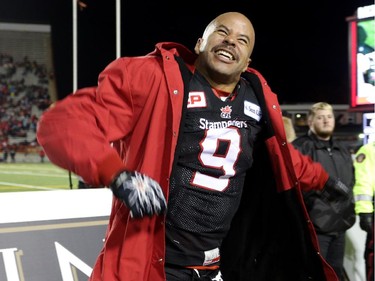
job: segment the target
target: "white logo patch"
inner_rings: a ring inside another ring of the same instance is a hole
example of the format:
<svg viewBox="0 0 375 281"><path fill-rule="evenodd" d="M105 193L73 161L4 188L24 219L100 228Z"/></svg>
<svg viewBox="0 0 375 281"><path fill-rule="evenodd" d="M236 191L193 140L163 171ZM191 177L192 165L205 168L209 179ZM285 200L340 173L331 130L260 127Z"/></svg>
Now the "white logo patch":
<svg viewBox="0 0 375 281"><path fill-rule="evenodd" d="M262 114L261 110L259 106L253 103L248 101L244 101L244 114L248 116L253 118L258 121L261 119Z"/></svg>
<svg viewBox="0 0 375 281"><path fill-rule="evenodd" d="M189 92L189 96L188 101L187 108L197 108L201 107L202 108L207 106L204 92L196 92L192 91L194 92Z"/></svg>
<svg viewBox="0 0 375 281"><path fill-rule="evenodd" d="M220 253L219 248L214 248L216 249L209 250L204 252L205 256L205 261L204 259L203 265L208 265L216 263L219 261L220 261Z"/></svg>

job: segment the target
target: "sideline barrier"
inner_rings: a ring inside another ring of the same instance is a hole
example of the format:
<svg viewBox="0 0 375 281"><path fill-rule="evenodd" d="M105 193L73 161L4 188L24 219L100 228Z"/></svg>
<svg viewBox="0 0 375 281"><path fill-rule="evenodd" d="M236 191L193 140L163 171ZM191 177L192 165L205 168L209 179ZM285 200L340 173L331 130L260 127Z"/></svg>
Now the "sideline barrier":
<svg viewBox="0 0 375 281"><path fill-rule="evenodd" d="M93 266L101 248L110 213L112 198L112 192L108 188L82 189L47 191L0 193L0 281L86 281L92 270ZM363 254L366 233L359 228L359 218L358 216L355 225L347 231L346 240L346 247L344 265L350 281L365 281L365 272Z"/></svg>
<svg viewBox="0 0 375 281"><path fill-rule="evenodd" d="M111 208L112 192L106 188L82 189L44 191L0 193L0 281L74 281L87 280L101 248L107 225Z"/></svg>

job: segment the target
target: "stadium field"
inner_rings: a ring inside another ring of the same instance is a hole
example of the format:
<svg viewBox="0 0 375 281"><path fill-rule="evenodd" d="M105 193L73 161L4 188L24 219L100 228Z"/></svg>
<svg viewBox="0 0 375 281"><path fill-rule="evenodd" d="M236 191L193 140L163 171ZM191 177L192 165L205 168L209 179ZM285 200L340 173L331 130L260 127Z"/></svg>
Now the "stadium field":
<svg viewBox="0 0 375 281"><path fill-rule="evenodd" d="M78 185L78 181L77 176L73 174L69 177L68 171L62 169L48 162L44 163L0 163L0 192L35 191L61 189L76 189Z"/></svg>

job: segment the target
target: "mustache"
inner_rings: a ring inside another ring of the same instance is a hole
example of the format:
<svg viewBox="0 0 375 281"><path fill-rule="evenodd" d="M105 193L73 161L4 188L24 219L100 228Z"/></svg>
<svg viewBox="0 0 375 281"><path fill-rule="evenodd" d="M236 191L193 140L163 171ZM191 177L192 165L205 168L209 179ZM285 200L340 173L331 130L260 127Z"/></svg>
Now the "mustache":
<svg viewBox="0 0 375 281"><path fill-rule="evenodd" d="M232 45L225 43L221 43L221 44L214 46L212 49L213 52L216 52L220 50L223 50L230 53L236 60L238 59L238 55L236 50Z"/></svg>

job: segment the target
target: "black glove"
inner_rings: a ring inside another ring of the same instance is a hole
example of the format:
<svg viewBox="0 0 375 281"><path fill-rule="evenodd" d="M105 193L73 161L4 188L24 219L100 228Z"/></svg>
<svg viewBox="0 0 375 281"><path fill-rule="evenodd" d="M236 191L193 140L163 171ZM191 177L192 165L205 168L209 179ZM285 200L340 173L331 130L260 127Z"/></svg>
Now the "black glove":
<svg viewBox="0 0 375 281"><path fill-rule="evenodd" d="M131 217L136 218L140 218L146 216L158 215L164 213L166 209L166 201L160 185L156 181L145 175L138 172L134 172L122 171L110 185L110 187L116 197L123 201L130 210Z"/></svg>
<svg viewBox="0 0 375 281"><path fill-rule="evenodd" d="M360 228L368 233L370 233L372 232L373 224L373 218L374 214L372 213L359 213L360 221Z"/></svg>
<svg viewBox="0 0 375 281"><path fill-rule="evenodd" d="M342 182L338 179L335 180L331 178L329 178L324 187L322 191L322 195L326 197L329 201L330 200L340 199L340 197L347 199L351 196L351 190Z"/></svg>

